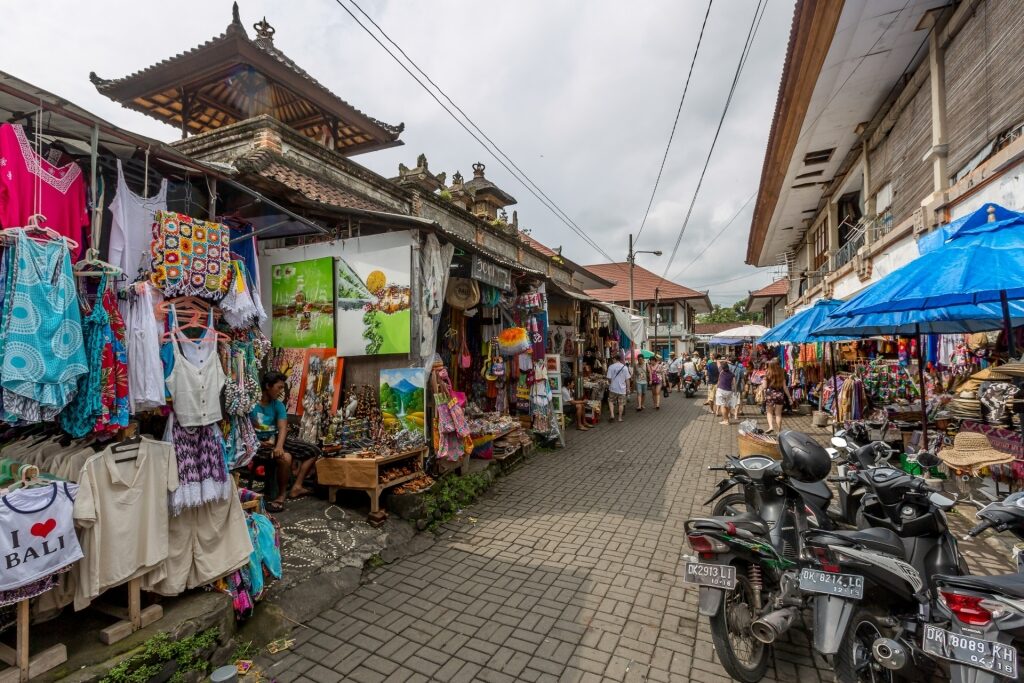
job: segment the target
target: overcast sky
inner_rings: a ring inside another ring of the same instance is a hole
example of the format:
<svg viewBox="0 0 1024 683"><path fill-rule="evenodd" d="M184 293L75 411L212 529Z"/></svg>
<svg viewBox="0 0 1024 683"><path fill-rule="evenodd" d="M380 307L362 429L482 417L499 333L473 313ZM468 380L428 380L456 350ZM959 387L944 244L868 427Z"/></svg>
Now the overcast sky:
<svg viewBox="0 0 1024 683"><path fill-rule="evenodd" d="M376 21L562 209L616 260L625 261L628 233L638 228L648 202L707 4L702 0L654 0L630 4L608 0L519 0L512 2L358 0ZM459 170L469 179L475 160L487 164L487 177L518 199L519 222L549 247L563 246L566 257L583 264L606 261L543 206L435 103L333 0L242 0L239 11L247 30L263 16L276 28L275 45L346 101L380 120L405 123L404 146L353 158L384 176L396 176L399 161L413 167L417 154L425 153L434 172ZM64 97L121 126L167 141L177 138L177 130L100 97L87 78L91 70L106 78L120 77L199 44L223 31L232 18L230 0L180 0L176 3L52 0L21 4L0 23L0 42L4 47L3 70ZM668 272L680 284L710 291L715 303L731 303L770 281L770 272L743 265L753 201L698 261L679 273L756 191L779 83L793 9L793 0L770 0L680 248ZM681 226L715 130L756 4L753 0L718 0L714 5L662 181L638 249L665 251L665 256L640 255L637 262L661 275Z"/></svg>

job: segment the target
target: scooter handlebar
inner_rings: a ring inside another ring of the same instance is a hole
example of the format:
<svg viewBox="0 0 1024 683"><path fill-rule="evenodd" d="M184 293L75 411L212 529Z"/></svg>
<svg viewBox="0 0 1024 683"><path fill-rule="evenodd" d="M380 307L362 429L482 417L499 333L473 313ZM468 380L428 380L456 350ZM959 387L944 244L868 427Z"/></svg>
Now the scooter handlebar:
<svg viewBox="0 0 1024 683"><path fill-rule="evenodd" d="M990 520L983 520L968 532L965 538L972 538L976 537L986 530L996 525L996 523Z"/></svg>

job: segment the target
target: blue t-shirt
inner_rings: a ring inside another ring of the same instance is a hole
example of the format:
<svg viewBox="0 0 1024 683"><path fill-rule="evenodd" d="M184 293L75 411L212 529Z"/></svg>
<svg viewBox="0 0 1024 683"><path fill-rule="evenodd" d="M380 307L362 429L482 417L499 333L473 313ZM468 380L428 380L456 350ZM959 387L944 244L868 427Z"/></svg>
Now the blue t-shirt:
<svg viewBox="0 0 1024 683"><path fill-rule="evenodd" d="M280 400L274 399L267 405L257 402L250 414L259 441L276 438L278 434L278 421L287 419L286 408Z"/></svg>
<svg viewBox="0 0 1024 683"><path fill-rule="evenodd" d="M708 384L717 384L719 376L719 369L716 361L709 361L709 362L706 368L706 373Z"/></svg>

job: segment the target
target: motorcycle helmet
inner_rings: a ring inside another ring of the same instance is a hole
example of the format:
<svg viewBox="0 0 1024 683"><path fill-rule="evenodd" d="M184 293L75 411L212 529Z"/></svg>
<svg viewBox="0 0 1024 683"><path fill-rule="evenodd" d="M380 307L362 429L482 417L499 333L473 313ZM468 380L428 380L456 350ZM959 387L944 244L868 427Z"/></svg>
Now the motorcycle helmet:
<svg viewBox="0 0 1024 683"><path fill-rule="evenodd" d="M809 435L791 430L785 430L779 436L779 447L782 454L781 468L784 474L792 479L805 483L817 482L825 479L831 471L831 460L825 448Z"/></svg>

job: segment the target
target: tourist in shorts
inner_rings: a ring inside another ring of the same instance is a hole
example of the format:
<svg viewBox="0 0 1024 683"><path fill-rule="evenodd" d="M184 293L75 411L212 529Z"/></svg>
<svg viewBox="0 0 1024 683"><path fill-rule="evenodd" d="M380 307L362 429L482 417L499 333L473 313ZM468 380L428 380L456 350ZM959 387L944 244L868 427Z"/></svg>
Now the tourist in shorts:
<svg viewBox="0 0 1024 683"><path fill-rule="evenodd" d="M609 382L609 404L610 410L609 421L613 423L616 419L622 423L629 381L632 376L631 368L624 363L624 355L621 351L608 370L606 375Z"/></svg>

